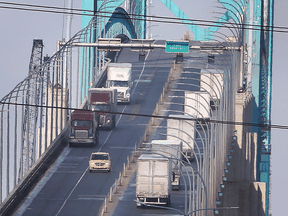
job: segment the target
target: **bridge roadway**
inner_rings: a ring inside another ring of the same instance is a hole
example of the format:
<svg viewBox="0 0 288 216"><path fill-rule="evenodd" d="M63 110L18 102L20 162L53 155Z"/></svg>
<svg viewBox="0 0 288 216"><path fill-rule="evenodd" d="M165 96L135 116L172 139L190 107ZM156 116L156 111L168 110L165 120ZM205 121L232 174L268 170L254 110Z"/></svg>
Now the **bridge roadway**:
<svg viewBox="0 0 288 216"><path fill-rule="evenodd" d="M76 147L70 148L67 146L53 167L52 166L39 184L35 188L19 209L15 215L40 215L44 216L57 215L96 215L103 202L104 198L108 193L110 188L118 177L123 168L123 163L125 163L133 148L143 134L147 124L150 118L131 116L117 115L117 126L111 131L100 130L100 144L94 148L88 147ZM173 60L174 55L165 53L165 50L159 49L149 53L145 62L138 61L138 53L126 48L124 48L118 58L118 62L128 62L132 63L132 77L134 84L132 91L132 100L130 105L118 105L118 112L152 114L159 99L163 87L167 79ZM110 152L112 159L112 169L110 173L89 173L88 168L88 162L90 154L97 151L101 151Z"/></svg>

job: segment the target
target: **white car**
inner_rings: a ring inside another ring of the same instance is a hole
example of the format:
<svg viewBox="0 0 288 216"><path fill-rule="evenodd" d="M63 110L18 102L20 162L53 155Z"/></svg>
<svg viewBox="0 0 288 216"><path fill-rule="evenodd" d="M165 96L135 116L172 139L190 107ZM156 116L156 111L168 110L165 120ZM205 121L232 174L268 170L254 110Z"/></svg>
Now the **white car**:
<svg viewBox="0 0 288 216"><path fill-rule="evenodd" d="M102 152L96 152L91 154L89 162L89 170L90 172L100 170L107 170L109 173L111 169L111 158L109 154L110 153Z"/></svg>

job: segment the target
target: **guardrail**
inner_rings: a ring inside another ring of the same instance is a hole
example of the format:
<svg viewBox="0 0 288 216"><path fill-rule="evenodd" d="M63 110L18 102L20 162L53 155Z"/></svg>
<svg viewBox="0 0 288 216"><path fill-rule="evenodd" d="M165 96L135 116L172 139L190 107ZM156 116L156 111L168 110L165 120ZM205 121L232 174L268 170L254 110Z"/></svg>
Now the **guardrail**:
<svg viewBox="0 0 288 216"><path fill-rule="evenodd" d="M68 131L67 126L62 132L51 144L46 151L33 166L26 175L20 182L17 186L9 195L2 204L0 210L0 215L12 215L16 208L36 185L38 182L49 168L55 161L58 157L67 144L66 138Z"/></svg>

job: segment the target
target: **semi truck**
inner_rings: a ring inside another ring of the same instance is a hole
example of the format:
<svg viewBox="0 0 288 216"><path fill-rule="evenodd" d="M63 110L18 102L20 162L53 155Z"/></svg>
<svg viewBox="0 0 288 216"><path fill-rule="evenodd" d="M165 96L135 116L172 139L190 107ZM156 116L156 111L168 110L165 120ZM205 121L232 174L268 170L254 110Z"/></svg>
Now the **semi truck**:
<svg viewBox="0 0 288 216"><path fill-rule="evenodd" d="M182 149L182 141L172 140L153 140L152 139L150 148L152 151L152 153L157 153L167 155L165 156L172 158L176 158L171 160L172 164L172 174L171 172L172 178L171 182L172 186L172 190L179 190L180 186L180 176L181 164L179 160L183 159L182 158L182 153L181 155Z"/></svg>
<svg viewBox="0 0 288 216"><path fill-rule="evenodd" d="M185 92L184 113L187 115L194 116L197 118L209 119L210 117L210 113L211 109L210 104L210 98L209 93L205 92L197 91L185 91Z"/></svg>
<svg viewBox="0 0 288 216"><path fill-rule="evenodd" d="M167 140L176 141L181 141L183 142L182 151L185 156L183 159L193 160L195 155L194 156L193 150L194 152L195 133L195 129L196 125L195 121L189 121L193 118L191 116L183 115L170 115L168 116L174 118L172 119L168 119L167 122Z"/></svg>
<svg viewBox="0 0 288 216"><path fill-rule="evenodd" d="M131 90L133 85L132 78L132 71L131 73L132 64L130 63L109 63L107 69L107 75L106 88L118 89L117 90L117 102L122 103L130 103L131 99Z"/></svg>
<svg viewBox="0 0 288 216"><path fill-rule="evenodd" d="M70 147L77 145L83 146L84 145L89 145L93 147L94 146L99 143L99 121L98 117L94 112L87 110L76 110L71 113L70 125L69 144Z"/></svg>
<svg viewBox="0 0 288 216"><path fill-rule="evenodd" d="M99 116L99 126L100 128L104 128L113 129L116 125L116 114L114 113L109 113L112 112L117 112L117 91L116 89L106 88L90 88L88 91L88 109L92 111L95 111Z"/></svg>
<svg viewBox="0 0 288 216"><path fill-rule="evenodd" d="M146 204L161 205L165 205L169 206L171 201L171 195L172 191L171 182L171 174L172 172L171 161L168 159L159 155L153 154L142 154L137 161L136 187L136 192L137 206L141 206Z"/></svg>

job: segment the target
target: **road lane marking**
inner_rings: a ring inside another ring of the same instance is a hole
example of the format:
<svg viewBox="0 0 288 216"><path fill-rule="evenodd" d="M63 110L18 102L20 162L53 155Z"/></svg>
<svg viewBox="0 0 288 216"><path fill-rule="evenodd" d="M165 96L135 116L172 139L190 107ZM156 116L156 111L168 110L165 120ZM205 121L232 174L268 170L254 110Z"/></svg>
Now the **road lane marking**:
<svg viewBox="0 0 288 216"><path fill-rule="evenodd" d="M57 213L56 216L58 216L61 211L70 197L74 191L75 189L78 185L84 176L85 174L88 170L89 167L89 165L81 176L79 180L77 182L71 191L68 196L65 200L63 204Z"/></svg>
<svg viewBox="0 0 288 216"><path fill-rule="evenodd" d="M97 200L101 201L105 200L106 195L79 195L77 199L78 200Z"/></svg>
<svg viewBox="0 0 288 216"><path fill-rule="evenodd" d="M136 147L129 147L121 146L123 147L119 146L111 146L108 148L115 149L133 149Z"/></svg>
<svg viewBox="0 0 288 216"><path fill-rule="evenodd" d="M139 82L151 82L151 80L138 80L134 81L138 83Z"/></svg>
<svg viewBox="0 0 288 216"><path fill-rule="evenodd" d="M49 169L47 173L35 187L32 191L27 197L25 201L18 210L15 215L15 216L19 216L23 215L25 211L26 211L38 194L46 184L52 176L57 170L60 165L64 160L71 150L69 147L66 147L63 151L59 157L56 161L54 165Z"/></svg>

